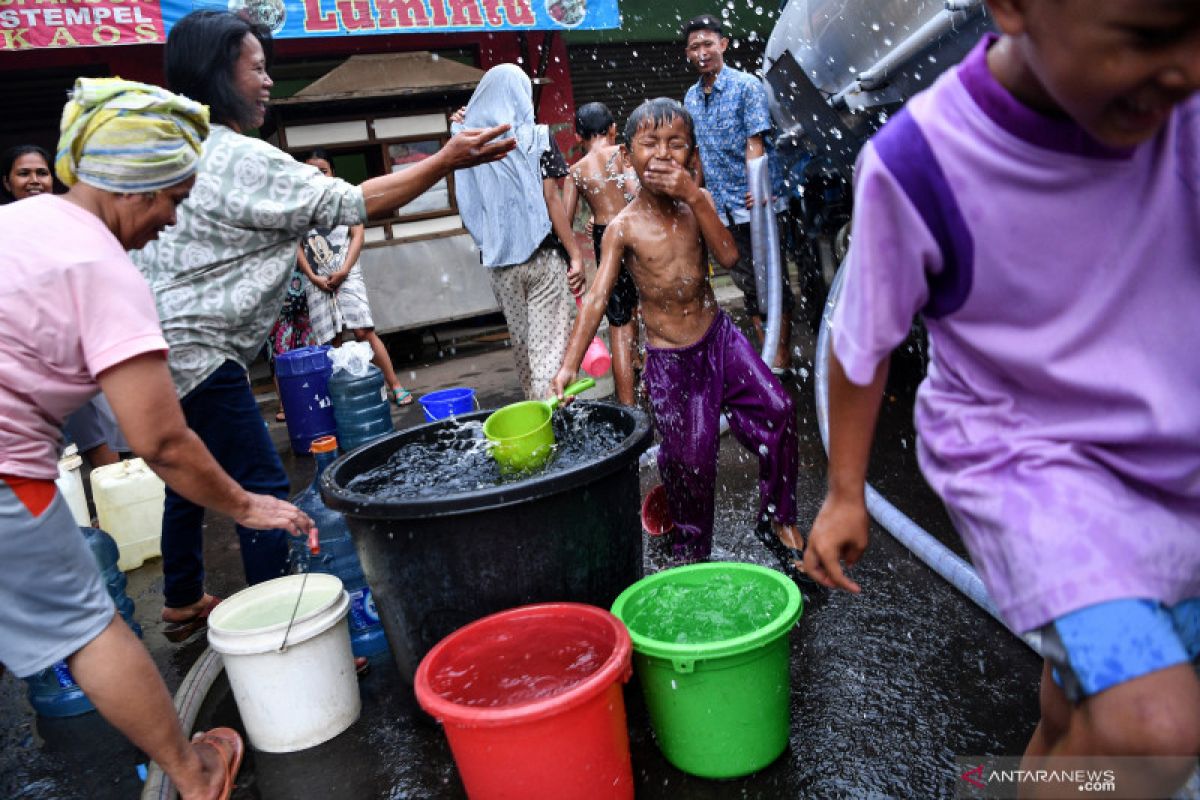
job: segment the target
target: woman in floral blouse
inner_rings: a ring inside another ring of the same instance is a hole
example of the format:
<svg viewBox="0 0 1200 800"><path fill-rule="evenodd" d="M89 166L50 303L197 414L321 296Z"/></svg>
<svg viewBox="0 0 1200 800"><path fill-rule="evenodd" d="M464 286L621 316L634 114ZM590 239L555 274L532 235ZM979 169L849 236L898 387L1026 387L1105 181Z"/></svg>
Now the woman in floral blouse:
<svg viewBox="0 0 1200 800"><path fill-rule="evenodd" d="M213 131L204 145L192 195L179 207L178 222L136 257L153 290L169 351L169 367L189 424L229 474L248 491L286 497L290 484L258 411L247 378L247 369L265 340L282 304L295 262L296 241L312 226L354 225L393 213L453 170L505 157L512 142L493 142L507 127L466 131L452 138L441 151L407 170L371 179L358 186L325 175L265 142L244 133L263 124L272 81L267 72L271 41L265 30L230 12L203 10L189 14L173 27L166 46L166 76L171 89L210 106ZM162 534L166 633L178 642L202 627L216 599L205 593L202 545L203 509L168 490ZM246 580L251 584L282 575L286 567L287 544L285 532L238 528Z"/></svg>

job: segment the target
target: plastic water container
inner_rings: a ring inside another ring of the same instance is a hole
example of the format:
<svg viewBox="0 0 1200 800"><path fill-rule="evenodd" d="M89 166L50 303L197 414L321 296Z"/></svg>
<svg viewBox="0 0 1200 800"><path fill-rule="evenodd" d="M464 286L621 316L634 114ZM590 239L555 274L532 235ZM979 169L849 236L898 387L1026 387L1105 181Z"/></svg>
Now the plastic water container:
<svg viewBox="0 0 1200 800"><path fill-rule="evenodd" d="M58 477L55 482L59 491L64 497L77 524L82 527L88 527L91 523L81 473L82 459L75 444L68 444L58 462Z"/></svg>
<svg viewBox="0 0 1200 800"><path fill-rule="evenodd" d="M432 422L441 419L473 412L477 407L474 388L456 387L433 392L422 396L418 399L424 411L425 421Z"/></svg>
<svg viewBox="0 0 1200 800"><path fill-rule="evenodd" d="M733 778L760 770L775 760L787 746L790 728L789 633L802 613L802 597L795 583L783 573L753 564L733 563L706 563L665 570L636 582L617 598L611 612L626 624L633 642L634 661L659 749L670 763L686 773L708 778Z"/></svg>
<svg viewBox="0 0 1200 800"><path fill-rule="evenodd" d="M367 583L345 519L342 514L327 508L321 498L319 484L324 471L337 457L337 440L330 436L320 438L313 442L312 451L316 464L316 473L310 486L291 500L311 517L318 527L320 552L307 555L307 571L335 575L340 579L350 597L349 622L352 649L355 656L370 657L388 653L388 644L371 591ZM292 544L298 550L306 545L298 540ZM304 563L303 557L297 560Z"/></svg>
<svg viewBox="0 0 1200 800"><path fill-rule="evenodd" d="M335 370L327 382L332 403L337 432L337 440L342 450L348 452L381 436L394 432L387 387L382 372L375 365L370 365L366 375L357 377L344 370Z"/></svg>
<svg viewBox="0 0 1200 800"><path fill-rule="evenodd" d="M346 624L349 600L336 576L313 574L285 576L258 584L224 599L211 613L208 622L208 641L214 651L220 653L246 735L254 749L267 753L295 752L325 742L348 728L360 715L361 701Z"/></svg>
<svg viewBox="0 0 1200 800"><path fill-rule="evenodd" d="M332 400L329 395L328 383L332 368L328 357L329 345L295 349L278 355L275 361L276 376L292 449L297 454L307 454L312 441L318 437L336 434Z"/></svg>
<svg viewBox="0 0 1200 800"><path fill-rule="evenodd" d="M468 797L474 800L581 800L634 798L634 791L622 687L631 675L629 635L622 623L603 609L575 603L550 603L512 609L478 620L448 635L425 656L416 673L414 687L419 704L442 723Z"/></svg>
<svg viewBox="0 0 1200 800"><path fill-rule="evenodd" d="M99 526L115 539L120 551L119 568L126 571L140 567L144 561L161 555L161 533L165 496L165 484L139 457L94 469L91 473L92 496L96 507Z"/></svg>
<svg viewBox="0 0 1200 800"><path fill-rule="evenodd" d="M27 678L29 702L40 716L57 718L75 716L92 711L94 707L75 681L65 661L61 661ZM116 542L102 530L84 526L80 530L95 557L108 591L122 617L140 639L142 630L134 618L134 604L126 594L126 578L118 567L119 552Z"/></svg>

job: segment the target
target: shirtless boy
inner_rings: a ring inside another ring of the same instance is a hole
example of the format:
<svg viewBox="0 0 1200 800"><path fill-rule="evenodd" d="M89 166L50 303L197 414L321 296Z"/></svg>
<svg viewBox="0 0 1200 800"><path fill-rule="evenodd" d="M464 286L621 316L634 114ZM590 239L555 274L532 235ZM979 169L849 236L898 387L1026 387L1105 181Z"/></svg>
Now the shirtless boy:
<svg viewBox="0 0 1200 800"><path fill-rule="evenodd" d="M638 179L626 164L616 143L617 127L608 108L602 103L594 102L583 105L577 110L575 119L576 131L583 141L586 153L572 168L564 189L564 201L569 219L574 218L581 197L592 213L592 234L597 266L600 262L602 238L607 225L637 195ZM605 312L610 326L614 379L618 400L625 405L634 405L633 352L637 342L634 320L638 305L637 290L626 268L622 264Z"/></svg>
<svg viewBox="0 0 1200 800"><path fill-rule="evenodd" d="M606 228L597 276L576 320L562 367L551 385L560 398L565 387L573 380L624 262L638 291L648 344L643 378L662 439L658 460L675 526L672 548L676 561L704 560L711 552L720 413L724 411L739 442L760 456L760 520L771 520L776 535L786 546L797 548L802 540L795 526L797 443L793 401L747 340L719 308L705 274L709 250L723 267L732 265L739 256L731 236L718 217L711 196L697 185L692 173L698 158L691 116L677 101L660 98L643 103L629 116L624 153L641 182L641 192Z"/></svg>

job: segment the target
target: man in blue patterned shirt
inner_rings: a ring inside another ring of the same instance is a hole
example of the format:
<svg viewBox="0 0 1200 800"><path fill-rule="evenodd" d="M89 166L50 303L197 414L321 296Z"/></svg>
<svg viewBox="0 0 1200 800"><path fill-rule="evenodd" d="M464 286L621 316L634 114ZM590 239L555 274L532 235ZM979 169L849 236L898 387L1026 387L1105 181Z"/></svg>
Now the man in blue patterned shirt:
<svg viewBox="0 0 1200 800"><path fill-rule="evenodd" d="M733 236L741 257L731 271L734 282L743 293L747 310L762 343L764 310L759 304L751 252L750 219L751 196L748 190L748 161L764 154L768 156L776 214L781 216L787 207L787 196L771 138L772 126L765 89L756 77L725 65L724 54L729 42L719 19L706 13L691 20L683 28L687 59L700 74L700 78L686 93L684 104L694 120L706 188L711 192L721 219ZM773 369L778 375L790 366L791 315L795 301L788 279L785 259L781 247L780 262L783 267L783 313ZM786 230L785 220L779 219L780 231Z"/></svg>

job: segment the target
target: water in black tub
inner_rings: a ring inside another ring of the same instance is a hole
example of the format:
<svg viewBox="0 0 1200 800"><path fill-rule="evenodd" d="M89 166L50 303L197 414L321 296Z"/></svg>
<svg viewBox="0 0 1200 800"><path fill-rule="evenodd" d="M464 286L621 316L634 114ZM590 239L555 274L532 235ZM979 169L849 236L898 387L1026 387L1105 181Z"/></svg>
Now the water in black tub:
<svg viewBox="0 0 1200 800"><path fill-rule="evenodd" d="M585 405L575 404L559 410L552 416L556 446L545 468L529 474L503 477L489 451L482 421L454 423L438 429L426 439L405 444L389 457L387 462L350 480L347 490L387 500L426 499L461 494L567 470L597 460L618 446L625 437L613 424L596 418Z"/></svg>

